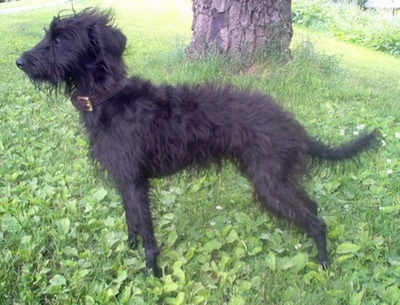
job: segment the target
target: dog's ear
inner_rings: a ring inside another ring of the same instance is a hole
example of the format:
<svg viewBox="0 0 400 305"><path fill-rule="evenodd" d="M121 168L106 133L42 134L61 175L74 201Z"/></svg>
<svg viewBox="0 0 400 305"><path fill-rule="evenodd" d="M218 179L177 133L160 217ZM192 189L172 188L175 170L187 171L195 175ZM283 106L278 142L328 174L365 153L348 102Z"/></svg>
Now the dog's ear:
<svg viewBox="0 0 400 305"><path fill-rule="evenodd" d="M103 51L103 55L110 55L115 58L121 58L123 53L125 49L127 39L123 33L119 30L109 26L105 26L107 27L102 28L101 32L98 38L99 40L100 49Z"/></svg>
<svg viewBox="0 0 400 305"><path fill-rule="evenodd" d="M126 44L126 38L124 34L119 30L111 27L108 27L104 34L103 39L104 46L106 49L106 51L115 56L121 57L124 52Z"/></svg>

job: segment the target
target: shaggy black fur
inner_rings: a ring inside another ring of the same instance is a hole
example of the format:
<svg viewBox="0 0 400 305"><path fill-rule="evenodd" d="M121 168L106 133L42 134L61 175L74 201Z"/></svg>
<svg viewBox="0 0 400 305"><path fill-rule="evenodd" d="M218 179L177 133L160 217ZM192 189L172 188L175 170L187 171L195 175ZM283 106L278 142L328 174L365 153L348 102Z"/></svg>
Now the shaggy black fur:
<svg viewBox="0 0 400 305"><path fill-rule="evenodd" d="M155 86L149 81L134 77L128 79L122 56L127 38L113 25L112 13L94 8L90 8L72 15L54 18L43 40L31 50L24 53L15 63L37 84L44 82L57 89L63 88L77 106L81 101L78 96L93 100L93 110L80 107L81 115L89 137L92 155L112 176L121 194L126 214L130 245L135 246L139 234L144 244L147 269L157 270L156 258L159 252L154 234L148 195L150 178L169 175L188 167L226 160L233 161L254 186L257 194L265 208L299 226L315 241L318 251L318 260L324 268L328 263L326 244L326 225L317 215L317 205L307 194L299 182L311 159L325 159L335 161L351 158L378 143L378 131L365 134L353 142L334 148L310 137L302 126L267 95L237 90L232 87L206 84L195 86Z"/></svg>

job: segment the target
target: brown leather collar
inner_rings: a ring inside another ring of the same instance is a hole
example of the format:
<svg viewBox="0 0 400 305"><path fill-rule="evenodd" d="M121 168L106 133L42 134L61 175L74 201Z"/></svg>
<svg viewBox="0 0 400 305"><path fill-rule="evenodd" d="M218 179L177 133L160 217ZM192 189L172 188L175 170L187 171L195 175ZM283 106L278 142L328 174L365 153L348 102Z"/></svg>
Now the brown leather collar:
<svg viewBox="0 0 400 305"><path fill-rule="evenodd" d="M118 83L115 87L115 89L108 92L93 95L87 96L82 96L75 94L74 93L71 97L71 101L72 103L78 110L83 111L92 112L96 106L102 104L118 93L123 89L124 89L127 84L127 80L124 79L124 80Z"/></svg>

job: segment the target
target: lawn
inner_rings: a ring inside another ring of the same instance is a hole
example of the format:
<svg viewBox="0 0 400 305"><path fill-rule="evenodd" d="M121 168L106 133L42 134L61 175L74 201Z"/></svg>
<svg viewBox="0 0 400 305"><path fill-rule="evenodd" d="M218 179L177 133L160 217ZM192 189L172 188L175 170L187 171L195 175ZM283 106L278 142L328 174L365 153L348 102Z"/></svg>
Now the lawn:
<svg viewBox="0 0 400 305"><path fill-rule="evenodd" d="M114 8L117 24L128 37L128 48L125 57L130 73L151 79L156 83L196 83L204 81L218 81L271 94L313 134L328 143L337 145L353 139L364 130L380 129L383 135L381 148L376 152L360 156L359 161L312 171L303 184L320 206L319 214L328 224L328 250L331 262L328 271L322 270L316 259L316 248L302 231L262 210L252 195L251 186L229 164L220 171L195 172L187 171L173 177L153 181L152 204L156 235L162 250L159 261L164 276L157 278L144 274L144 252L141 246L134 251L127 247L126 225L119 196L111 184L95 167L88 156L86 138L77 112L66 97L50 96L37 90L14 64L17 57L40 40L52 17L71 5L67 3L16 13L0 15L0 72L0 119L2 128L0 138L0 304L178 304L246 305L271 304L400 304L400 120L400 59L343 42L296 27L292 46L293 60L286 64L259 61L250 67L240 66L220 58L192 61L186 60L183 51L190 39L191 11L189 0L158 1L154 0L82 1L74 3L75 10L93 4ZM22 6L23 1L4 4L8 8Z"/></svg>

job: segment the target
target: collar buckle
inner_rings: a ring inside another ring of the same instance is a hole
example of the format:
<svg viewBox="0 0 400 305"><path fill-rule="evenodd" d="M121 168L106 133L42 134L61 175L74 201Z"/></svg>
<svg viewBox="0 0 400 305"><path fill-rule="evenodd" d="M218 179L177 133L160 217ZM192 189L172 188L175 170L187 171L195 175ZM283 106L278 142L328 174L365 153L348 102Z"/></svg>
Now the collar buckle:
<svg viewBox="0 0 400 305"><path fill-rule="evenodd" d="M77 96L76 99L77 102L81 103L85 111L92 112L93 110L93 105L89 97L87 96Z"/></svg>

